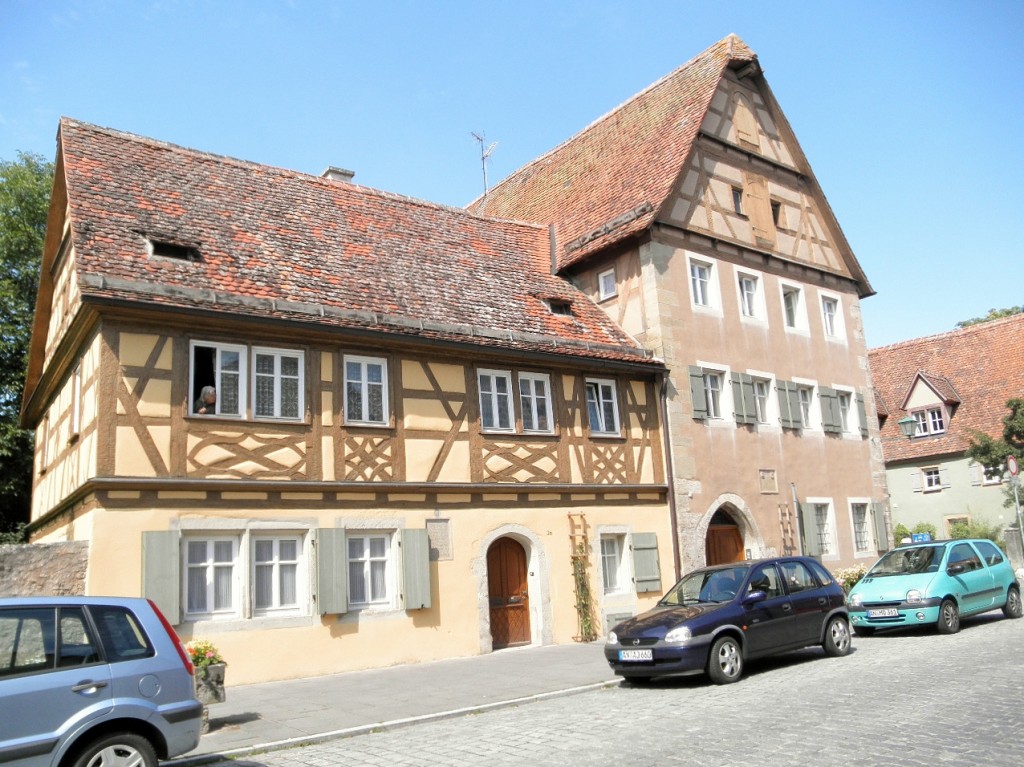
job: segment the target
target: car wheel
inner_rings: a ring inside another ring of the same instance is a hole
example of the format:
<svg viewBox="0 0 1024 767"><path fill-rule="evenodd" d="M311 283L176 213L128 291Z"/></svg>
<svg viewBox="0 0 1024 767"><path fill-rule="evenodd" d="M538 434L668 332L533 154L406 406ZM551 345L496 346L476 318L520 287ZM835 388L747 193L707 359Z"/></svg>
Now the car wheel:
<svg viewBox="0 0 1024 767"><path fill-rule="evenodd" d="M127 732L108 735L89 743L74 762L74 767L157 767L157 759L153 746L146 738Z"/></svg>
<svg viewBox="0 0 1024 767"><path fill-rule="evenodd" d="M939 615L937 622L937 629L940 634L953 634L958 632L960 628L960 617L957 605L953 600L948 598L943 600L940 606Z"/></svg>
<svg viewBox="0 0 1024 767"><path fill-rule="evenodd" d="M823 648L827 656L840 657L849 654L851 647L851 639L849 627L845 620L840 617L836 616L831 619L826 627Z"/></svg>
<svg viewBox="0 0 1024 767"><path fill-rule="evenodd" d="M856 626L856 624L853 628L853 633L858 637L869 637L875 634L876 629L873 627Z"/></svg>
<svg viewBox="0 0 1024 767"><path fill-rule="evenodd" d="M1007 593L1007 599L1002 609L1004 615L1008 618L1018 619L1024 615L1024 606L1022 603L1020 591L1017 586L1010 586Z"/></svg>
<svg viewBox="0 0 1024 767"><path fill-rule="evenodd" d="M734 682L740 678L743 668L743 661L741 649L737 640L729 636L724 636L715 641L712 646L708 663L707 673L712 681L717 684L726 684Z"/></svg>

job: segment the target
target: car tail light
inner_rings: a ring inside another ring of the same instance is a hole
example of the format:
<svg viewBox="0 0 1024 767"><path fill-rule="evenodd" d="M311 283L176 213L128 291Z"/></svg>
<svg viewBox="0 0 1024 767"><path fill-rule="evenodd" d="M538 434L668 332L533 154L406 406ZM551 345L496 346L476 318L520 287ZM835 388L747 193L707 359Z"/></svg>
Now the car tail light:
<svg viewBox="0 0 1024 767"><path fill-rule="evenodd" d="M156 604L151 599L147 600L160 621L175 647L189 675L194 675L194 666L188 653L183 644L171 625Z"/></svg>

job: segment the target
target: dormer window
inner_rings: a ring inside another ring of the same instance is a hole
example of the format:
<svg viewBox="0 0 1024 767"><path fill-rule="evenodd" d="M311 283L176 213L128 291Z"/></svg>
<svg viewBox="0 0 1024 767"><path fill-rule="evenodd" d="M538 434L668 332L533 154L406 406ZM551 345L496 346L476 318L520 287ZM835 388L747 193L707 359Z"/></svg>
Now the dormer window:
<svg viewBox="0 0 1024 767"><path fill-rule="evenodd" d="M919 437L944 433L946 431L944 414L942 407L933 407L912 412L911 414L917 422L916 428L915 437Z"/></svg>

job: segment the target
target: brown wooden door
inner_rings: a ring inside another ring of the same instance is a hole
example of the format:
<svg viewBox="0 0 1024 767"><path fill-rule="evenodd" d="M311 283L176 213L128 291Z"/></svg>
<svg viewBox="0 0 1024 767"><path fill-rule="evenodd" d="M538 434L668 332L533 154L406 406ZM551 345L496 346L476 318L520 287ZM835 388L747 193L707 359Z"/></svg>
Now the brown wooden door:
<svg viewBox="0 0 1024 767"><path fill-rule="evenodd" d="M524 548L516 541L510 538L500 538L492 544L488 551L487 558L491 632L493 650L530 643L530 625L526 555Z"/></svg>
<svg viewBox="0 0 1024 767"><path fill-rule="evenodd" d="M706 542L706 564L711 565L740 561L746 557L743 547L743 541L737 526L716 526L709 526Z"/></svg>

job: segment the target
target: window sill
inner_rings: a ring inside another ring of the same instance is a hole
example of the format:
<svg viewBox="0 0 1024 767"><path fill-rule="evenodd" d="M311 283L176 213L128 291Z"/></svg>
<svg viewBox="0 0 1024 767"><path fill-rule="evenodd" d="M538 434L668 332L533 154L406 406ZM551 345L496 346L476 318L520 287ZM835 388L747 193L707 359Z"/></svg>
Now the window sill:
<svg viewBox="0 0 1024 767"><path fill-rule="evenodd" d="M314 620L313 616L309 614L297 614L286 616L254 616L250 618L242 618L236 615L220 617L200 616L185 616L180 625L191 627L193 635L204 633L217 633L241 630L255 630L297 627L305 627L313 624Z"/></svg>

